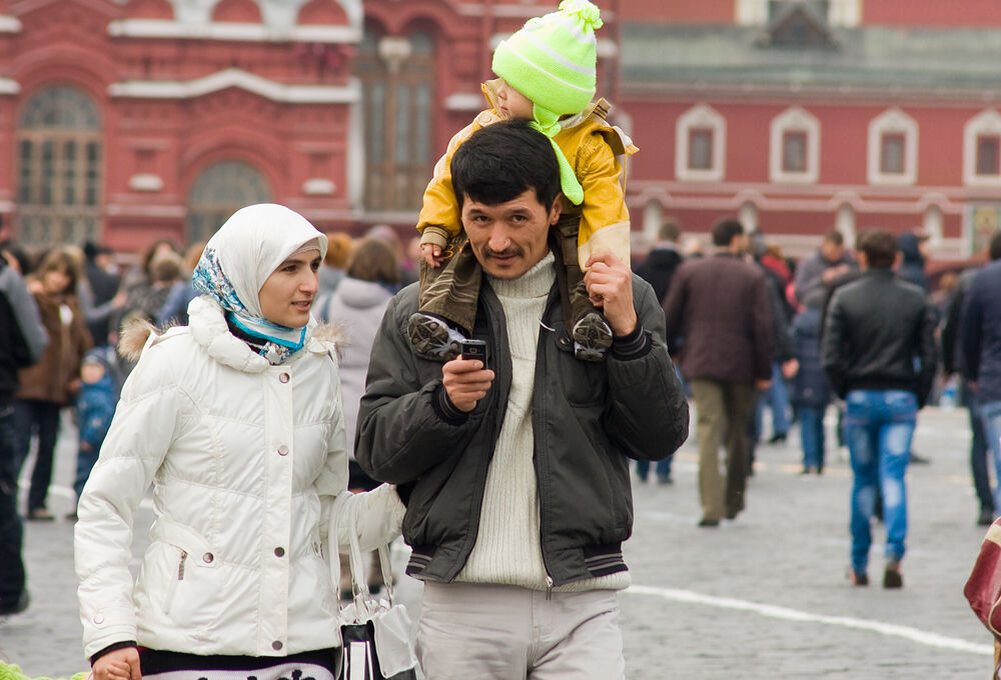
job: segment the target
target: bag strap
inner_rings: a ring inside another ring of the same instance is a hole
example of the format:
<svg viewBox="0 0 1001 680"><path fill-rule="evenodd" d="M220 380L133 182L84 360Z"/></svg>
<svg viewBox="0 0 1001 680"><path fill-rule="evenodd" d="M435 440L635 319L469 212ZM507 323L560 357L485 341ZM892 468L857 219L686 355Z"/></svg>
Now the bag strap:
<svg viewBox="0 0 1001 680"><path fill-rule="evenodd" d="M355 601L371 597L367 582L358 537L358 503L351 503L347 516L349 523L349 540L350 546L349 561L352 579L352 590ZM392 606L393 598L392 567L391 565L389 543L379 545L378 554L387 597Z"/></svg>

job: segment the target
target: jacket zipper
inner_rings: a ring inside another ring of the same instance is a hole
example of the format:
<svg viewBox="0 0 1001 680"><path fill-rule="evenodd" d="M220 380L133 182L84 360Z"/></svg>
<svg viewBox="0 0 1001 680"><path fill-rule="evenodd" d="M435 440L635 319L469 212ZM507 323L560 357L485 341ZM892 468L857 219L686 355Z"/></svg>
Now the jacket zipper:
<svg viewBox="0 0 1001 680"><path fill-rule="evenodd" d="M547 601L551 600L553 587L554 586L554 582L551 576L547 572L546 579L547 588L546 591L546 599Z"/></svg>
<svg viewBox="0 0 1001 680"><path fill-rule="evenodd" d="M180 553L180 557L178 565L177 578L171 582L167 595L164 607L164 612L169 614L170 612L177 588L179 582L184 580L185 566L185 561L188 555L188 554L185 550L181 549Z"/></svg>

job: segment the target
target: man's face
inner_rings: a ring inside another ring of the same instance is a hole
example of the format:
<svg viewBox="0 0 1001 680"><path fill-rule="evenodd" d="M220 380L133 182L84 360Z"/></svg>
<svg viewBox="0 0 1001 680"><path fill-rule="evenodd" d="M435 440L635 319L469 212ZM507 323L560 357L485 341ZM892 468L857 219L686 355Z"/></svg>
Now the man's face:
<svg viewBox="0 0 1001 680"><path fill-rule="evenodd" d="M839 261L844 251L844 246L826 240L821 243L821 254L824 259L832 263Z"/></svg>
<svg viewBox="0 0 1001 680"><path fill-rule="evenodd" d="M558 195L551 206L540 204L533 187L513 199L497 205L478 203L466 195L462 207L461 219L475 256L487 273L499 279L513 279L518 278L538 263L549 251L547 240L549 228L557 222L561 209L561 201Z"/></svg>

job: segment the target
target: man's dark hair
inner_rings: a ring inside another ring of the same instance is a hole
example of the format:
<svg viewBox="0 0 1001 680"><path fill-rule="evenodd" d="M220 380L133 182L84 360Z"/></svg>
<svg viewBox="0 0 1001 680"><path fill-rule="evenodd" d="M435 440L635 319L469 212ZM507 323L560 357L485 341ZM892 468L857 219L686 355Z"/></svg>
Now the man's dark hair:
<svg viewBox="0 0 1001 680"><path fill-rule="evenodd" d="M895 237L887 231L877 229L863 233L859 239L859 248L865 255L870 268L888 269L892 267L898 250L897 241Z"/></svg>
<svg viewBox="0 0 1001 680"><path fill-rule="evenodd" d="M664 242L677 243L680 237L681 232L681 228L678 222L671 218L667 218L661 224L658 235L659 240Z"/></svg>
<svg viewBox="0 0 1001 680"><path fill-rule="evenodd" d="M744 228L740 221L730 218L726 218L716 223L712 231L712 241L714 246L721 247L725 247L729 246L733 238L744 233Z"/></svg>
<svg viewBox="0 0 1001 680"><path fill-rule="evenodd" d="M840 231L833 229L824 234L823 241L826 241L838 246L844 246L844 236Z"/></svg>
<svg viewBox="0 0 1001 680"><path fill-rule="evenodd" d="M497 205L514 199L529 189L533 189L540 203L548 209L561 191L559 167L552 144L546 136L528 126L528 120L514 119L493 124L477 131L457 149L450 162L452 184L460 212L466 197L486 205Z"/></svg>
<svg viewBox="0 0 1001 680"><path fill-rule="evenodd" d="M993 261L1001 259L1001 231L997 231L992 237L989 243L989 248L988 252L990 260Z"/></svg>

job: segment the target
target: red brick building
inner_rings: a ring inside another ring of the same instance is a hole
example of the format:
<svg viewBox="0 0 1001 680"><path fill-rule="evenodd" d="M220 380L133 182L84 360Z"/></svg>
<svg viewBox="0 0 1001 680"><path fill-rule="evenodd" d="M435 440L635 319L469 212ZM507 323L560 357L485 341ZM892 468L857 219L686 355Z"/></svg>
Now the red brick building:
<svg viewBox="0 0 1001 680"><path fill-rule="evenodd" d="M934 0L677 0L623 16L619 102L629 115L635 138L642 151L633 162L629 194L634 223L650 235L663 214L676 216L687 231L705 232L719 216L736 214L796 255L814 248L821 233L836 227L850 237L866 227L927 231L937 258L968 256L998 226L1001 203L1001 71L995 66L1001 43L1001 14L990 0L941 3Z"/></svg>
<svg viewBox="0 0 1001 680"><path fill-rule="evenodd" d="M159 236L183 243L206 238L237 206L270 199L300 211L322 228L358 231L385 221L409 233L424 185L447 141L482 105L478 83L488 77L493 46L529 18L555 9L552 0L0 0L0 155L0 210L6 230L28 244L97 239L123 250L137 250ZM928 230L941 257L970 253L976 229L996 229L1001 201L1001 77L994 57L1001 52L1001 17L991 0L805 0L606 0L600 3L607 24L599 32L599 90L616 103L615 117L642 149L629 168L628 199L640 249L664 214L678 217L687 231L704 233L721 214L738 214L795 253L814 247L817 235L835 226L849 234L869 226Z"/></svg>

